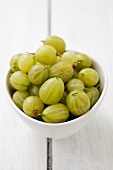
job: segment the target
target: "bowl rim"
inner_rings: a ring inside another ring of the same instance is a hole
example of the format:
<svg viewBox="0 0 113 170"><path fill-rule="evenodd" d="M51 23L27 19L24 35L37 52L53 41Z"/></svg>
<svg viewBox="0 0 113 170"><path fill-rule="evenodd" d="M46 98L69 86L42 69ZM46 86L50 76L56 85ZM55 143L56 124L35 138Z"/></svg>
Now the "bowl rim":
<svg viewBox="0 0 113 170"><path fill-rule="evenodd" d="M101 94L97 102L96 103L89 111L82 115L72 120L70 120L65 122L57 123L50 123L44 122L34 119L31 117L27 115L21 110L17 107L11 98L10 94L7 87L8 87L7 84L7 80L9 72L11 71L9 67L8 70L6 72L4 79L4 86L5 94L11 106L14 107L15 111L16 109L18 113L19 111L19 114L26 119L28 119L28 121L32 121L33 123L38 124L44 126L54 127L65 126L76 123L77 122L80 120L82 121L82 119L87 118L91 113L92 115L92 111L95 110L96 106L97 108L98 106L103 100L107 90L108 81L107 74L106 70L102 63L103 62L98 61L100 60L95 60L94 58L90 57L92 61L92 63L94 62L98 64L102 71L104 76L105 81L103 89Z"/></svg>

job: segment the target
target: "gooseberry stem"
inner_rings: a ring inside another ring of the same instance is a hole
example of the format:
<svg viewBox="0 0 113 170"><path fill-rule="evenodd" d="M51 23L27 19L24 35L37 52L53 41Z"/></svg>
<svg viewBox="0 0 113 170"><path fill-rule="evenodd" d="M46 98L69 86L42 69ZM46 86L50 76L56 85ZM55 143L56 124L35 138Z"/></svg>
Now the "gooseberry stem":
<svg viewBox="0 0 113 170"><path fill-rule="evenodd" d="M74 95L79 93L76 92L71 95L75 96Z"/></svg>
<svg viewBox="0 0 113 170"><path fill-rule="evenodd" d="M38 116L42 116L42 113L39 113Z"/></svg>
<svg viewBox="0 0 113 170"><path fill-rule="evenodd" d="M44 43L46 41L42 40L40 41Z"/></svg>
<svg viewBox="0 0 113 170"><path fill-rule="evenodd" d="M74 63L72 66L74 69L76 67Z"/></svg>
<svg viewBox="0 0 113 170"><path fill-rule="evenodd" d="M38 112L38 110L34 110L36 111L33 111L33 115L36 116Z"/></svg>
<svg viewBox="0 0 113 170"><path fill-rule="evenodd" d="M81 63L83 61L81 60L77 60L77 63Z"/></svg>
<svg viewBox="0 0 113 170"><path fill-rule="evenodd" d="M60 57L61 57L61 54L57 52L56 51L56 55Z"/></svg>
<svg viewBox="0 0 113 170"><path fill-rule="evenodd" d="M83 88L88 91L89 91L89 89L85 87Z"/></svg>
<svg viewBox="0 0 113 170"><path fill-rule="evenodd" d="M28 54L36 55L35 54L35 53L25 52Z"/></svg>

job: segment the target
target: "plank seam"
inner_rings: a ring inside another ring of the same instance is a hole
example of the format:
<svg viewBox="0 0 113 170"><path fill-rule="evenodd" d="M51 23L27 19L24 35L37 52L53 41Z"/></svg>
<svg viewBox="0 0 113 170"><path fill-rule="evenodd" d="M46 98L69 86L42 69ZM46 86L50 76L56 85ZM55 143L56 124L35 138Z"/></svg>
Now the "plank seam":
<svg viewBox="0 0 113 170"><path fill-rule="evenodd" d="M52 170L52 139L48 138L47 139L47 170ZM48 15L47 13L48 19L48 24L47 22L48 26L48 36L51 35L51 0L48 0L48 11L47 9Z"/></svg>

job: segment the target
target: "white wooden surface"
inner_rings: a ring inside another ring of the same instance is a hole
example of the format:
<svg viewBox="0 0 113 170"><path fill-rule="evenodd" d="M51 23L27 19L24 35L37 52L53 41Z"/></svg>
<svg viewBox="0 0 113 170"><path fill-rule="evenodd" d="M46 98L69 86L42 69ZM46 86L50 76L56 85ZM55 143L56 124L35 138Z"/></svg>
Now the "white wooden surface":
<svg viewBox="0 0 113 170"><path fill-rule="evenodd" d="M113 0L56 0L52 0L51 10L51 34L58 35L65 39L67 45L67 49L70 49L86 53L103 63L108 75L109 86L106 97L97 114L83 129L76 134L68 138L60 140L52 140L52 170L112 170L113 168L113 106L112 102L113 94L113 80L112 82L113 68L112 64L113 60ZM4 95L3 86L4 74L9 66L9 61L12 55L19 52L34 51L40 44L40 40L46 37L48 33L47 5L47 0L9 0L0 1L0 64L0 75L1 79L0 88L0 170L43 170L47 169L47 139L34 132L22 122L12 110L7 101Z"/></svg>
<svg viewBox="0 0 113 170"><path fill-rule="evenodd" d="M46 36L47 36L47 1L45 0L38 1L26 0L3 0L5 1L0 0L0 64L0 122L0 170L46 170L47 165L46 148L47 139L38 135L39 134L33 131L26 125L20 119L12 109L9 105L4 95L3 87L4 75L9 67L9 61L12 56L17 53L33 51L40 45L40 40Z"/></svg>
<svg viewBox="0 0 113 170"><path fill-rule="evenodd" d="M68 1L62 0L63 1L57 0L58 1L53 0L52 7L53 14L52 17L52 34L56 34L62 36L67 42L67 48L86 53L103 63L103 64L107 71L109 80L109 86L107 94L105 99L99 110L97 110L98 113L92 121L84 128L76 134L68 138L61 140L53 140L53 169L56 170L62 169L63 170L109 170L113 169L113 106L112 102L113 94L113 80L112 82L113 68L112 64L113 62L113 0L72 0Z"/></svg>

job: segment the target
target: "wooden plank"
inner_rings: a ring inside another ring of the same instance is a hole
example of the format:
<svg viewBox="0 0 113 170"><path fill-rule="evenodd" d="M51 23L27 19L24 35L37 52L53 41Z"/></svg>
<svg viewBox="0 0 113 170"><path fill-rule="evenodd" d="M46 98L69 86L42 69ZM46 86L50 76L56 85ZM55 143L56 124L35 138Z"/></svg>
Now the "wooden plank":
<svg viewBox="0 0 113 170"><path fill-rule="evenodd" d="M61 36L65 40L67 45L67 49L70 49L86 53L103 63L104 66L108 73L109 87L106 97L101 107L97 110L97 114L84 128L74 135L64 139L60 140L53 140L52 150L53 158L53 169L56 170L62 169L63 170L109 170L113 169L113 149L112 145L113 141L113 117L112 112L113 108L112 101L113 96L112 89L112 80L111 76L113 72L112 62L113 60L113 27L113 9L112 11L113 1L111 0L106 1L96 0L84 0L86 1L78 0L73 1L57 0L58 1L52 0L52 34Z"/></svg>
<svg viewBox="0 0 113 170"><path fill-rule="evenodd" d="M9 67L9 62L12 56L17 53L34 52L41 44L40 40L44 39L48 35L47 29L48 25L47 24L47 1L45 0L40 1L24 0L17 1L11 0L12 1L5 0L0 2L0 58L1 62L0 71L1 84L0 82L0 117L0 170L35 170L39 169L42 170L46 170L47 164L47 139L41 136L35 132L26 125L23 122L16 114L9 105L5 96L4 91L4 75Z"/></svg>

